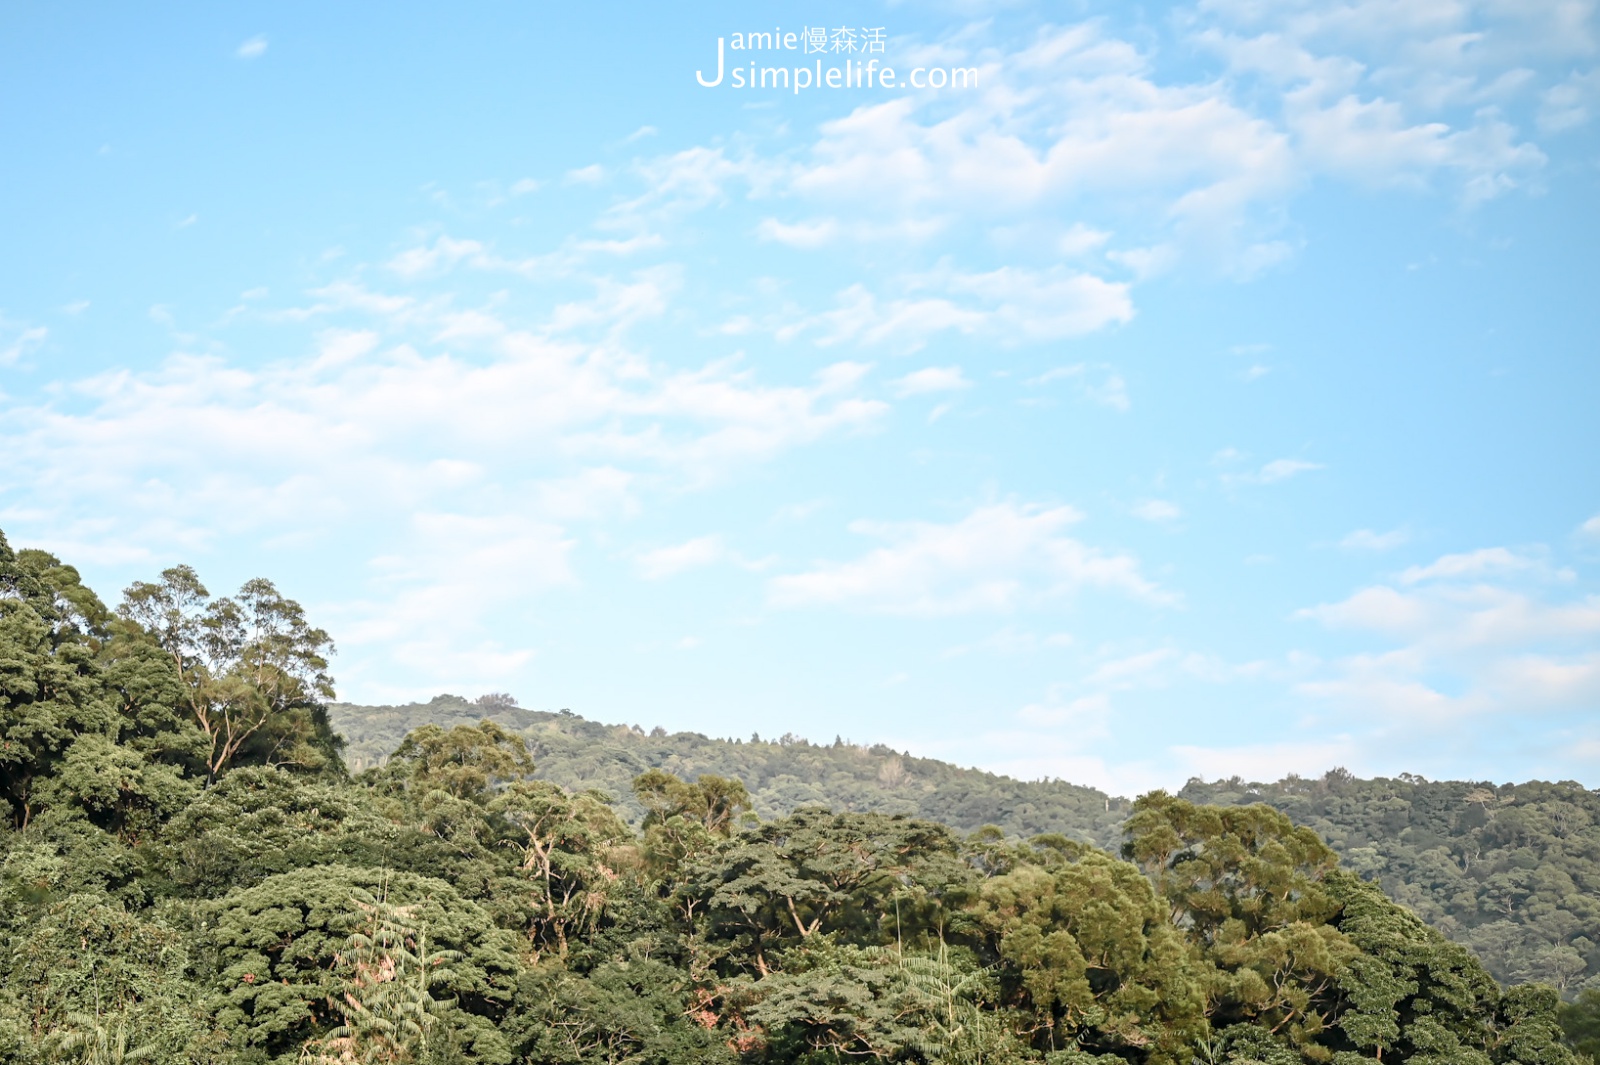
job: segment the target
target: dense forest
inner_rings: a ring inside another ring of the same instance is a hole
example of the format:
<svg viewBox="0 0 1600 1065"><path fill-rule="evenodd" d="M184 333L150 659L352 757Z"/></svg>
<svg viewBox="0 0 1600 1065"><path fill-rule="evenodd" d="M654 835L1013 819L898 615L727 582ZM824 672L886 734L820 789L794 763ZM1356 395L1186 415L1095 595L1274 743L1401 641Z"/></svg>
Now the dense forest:
<svg viewBox="0 0 1600 1065"><path fill-rule="evenodd" d="M646 813L632 792L632 779L647 770L660 769L689 780L706 773L736 779L748 787L754 812L764 819L780 817L812 804L849 812L899 814L937 821L964 832L992 824L1014 838L1053 832L1105 847L1119 846L1130 803L1093 789L1060 781L1027 782L899 752L882 745L862 746L839 739L822 746L789 734L769 741L712 739L700 734L596 723L568 711L547 712L522 709L509 694L489 694L472 701L444 694L426 703L376 707L334 703L328 709L336 728L346 739L345 761L354 772L380 764L410 730L426 724L473 724L485 717L521 735L537 762L536 776L574 790L598 790L608 795L626 819L637 825Z"/></svg>
<svg viewBox="0 0 1600 1065"><path fill-rule="evenodd" d="M1584 988L1600 988L1600 794L1571 783L1429 782L1420 778L1361 780L1336 769L1318 780L1287 779L1273 784L1190 781L1179 796L1206 805L1270 804L1323 838L1340 855L1342 866L1370 879L1449 937L1470 947L1502 983L1548 982L1569 996ZM843 811L901 814L940 822L963 832L993 825L1014 839L1050 832L1113 850L1121 845L1130 802L1061 781L1025 782L890 750L838 742L817 746L789 735L775 741L707 739L704 735L598 724L572 714L521 710L508 695L488 695L474 701L444 694L427 703L379 707L332 704L331 719L350 744L345 757L354 766L379 764L410 730L427 723L465 724L487 716L523 737L537 761L537 776L572 790L595 789L609 796L626 819L637 825L645 813L630 789L634 776L656 768L690 780L707 773L740 780L749 788L755 812L768 821L812 804Z"/></svg>
<svg viewBox="0 0 1600 1065"><path fill-rule="evenodd" d="M536 776L541 748L495 719L412 728L381 763L350 775L329 713L331 639L265 579L215 598L186 566L128 588L114 612L57 558L0 540L0 1062L42 1062L797 1063L857 1061L1179 1065L1392 1062L1575 1065L1596 1035L1593 996L1564 1009L1551 985L1500 986L1476 959L1352 870L1313 832L1265 802L1202 805L1157 791L1120 810L1115 852L1054 832L963 831L904 813L806 806L762 816L738 778L640 766L619 809L605 792L569 789Z"/></svg>

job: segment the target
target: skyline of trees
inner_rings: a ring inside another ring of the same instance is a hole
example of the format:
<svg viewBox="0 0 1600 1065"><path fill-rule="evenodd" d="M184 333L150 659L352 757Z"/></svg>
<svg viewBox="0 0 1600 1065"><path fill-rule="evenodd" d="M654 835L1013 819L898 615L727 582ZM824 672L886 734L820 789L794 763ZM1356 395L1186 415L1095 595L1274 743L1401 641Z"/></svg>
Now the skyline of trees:
<svg viewBox="0 0 1600 1065"><path fill-rule="evenodd" d="M875 749L784 741L729 744L635 733L610 747L585 739L608 731L569 714L521 718L501 701L476 721L431 721L407 729L381 763L348 773L328 711L327 636L264 580L218 601L182 566L130 589L121 612L110 612L69 567L43 551L13 551L0 534L0 787L9 813L0 827L0 1061L26 1064L138 1062L273 1065L307 1062L818 1065L838 1061L1163 1065L1399 1061L1477 1065L1578 1065L1571 1048L1593 1028L1587 998L1563 1010L1557 988L1535 982L1502 988L1477 959L1350 869L1318 834L1267 802L1202 804L1158 791L1117 807L1089 789L1033 788ZM1074 833L945 824L904 809L838 809L805 800L832 786L870 805L935 803L966 817L1002 798L1013 825L1066 824ZM1588 824L1567 809L1547 825L1499 797L1487 825L1528 847L1543 825L1580 852ZM646 739L673 765L639 765L622 795L540 779L552 767L614 779L619 756ZM808 766L837 771L810 783L793 770Z"/></svg>

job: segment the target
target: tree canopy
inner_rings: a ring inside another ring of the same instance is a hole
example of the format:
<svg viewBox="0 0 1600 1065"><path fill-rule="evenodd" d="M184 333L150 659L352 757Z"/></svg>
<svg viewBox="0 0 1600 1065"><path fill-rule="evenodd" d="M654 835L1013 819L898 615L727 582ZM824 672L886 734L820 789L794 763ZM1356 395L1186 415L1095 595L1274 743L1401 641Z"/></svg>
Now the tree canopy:
<svg viewBox="0 0 1600 1065"><path fill-rule="evenodd" d="M519 721L503 696L478 707L486 716L419 723L378 763L348 774L328 712L330 640L266 580L249 581L235 599L214 600L186 566L130 588L119 613L108 611L70 568L42 551L13 551L0 536L0 782L6 802L0 836L0 1063L386 1063L815 1065L842 1062L1164 1065L1394 1061L1488 1065L1576 1065L1595 1040L1593 995L1563 1005L1559 988L1530 981L1503 988L1472 955L1347 867L1319 835L1268 803L1203 804L1158 792L1119 807L1112 849L1082 789L1053 792L1085 816L1076 833L1014 831L1014 825L1066 819L1039 806L1005 826L958 826L894 810L803 804L773 813L769 778L639 764L621 793L539 778L560 715ZM939 766L867 749L874 792L856 775L834 782L870 806ZM784 750L818 766L862 758L857 747L817 748L794 742L737 744L769 770Z"/></svg>

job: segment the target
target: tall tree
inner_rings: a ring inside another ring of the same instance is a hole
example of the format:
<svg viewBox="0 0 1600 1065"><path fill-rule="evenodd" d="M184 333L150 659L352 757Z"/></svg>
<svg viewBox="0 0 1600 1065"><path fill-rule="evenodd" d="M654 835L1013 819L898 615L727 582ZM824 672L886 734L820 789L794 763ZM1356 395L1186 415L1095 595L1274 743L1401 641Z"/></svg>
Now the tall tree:
<svg viewBox="0 0 1600 1065"><path fill-rule="evenodd" d="M328 724L324 702L334 697L333 682L327 670L333 643L326 631L310 626L299 603L282 596L271 582L258 577L243 584L236 598L213 598L192 568L182 564L163 571L159 582L137 582L126 589L119 613L151 633L173 661L183 682L188 707L208 743L205 759L208 781L213 781L230 765L243 762L310 769L336 768L339 741Z"/></svg>
<svg viewBox="0 0 1600 1065"><path fill-rule="evenodd" d="M0 532L0 792L10 807L12 825L26 827L37 811L36 785L50 775L77 737L86 731L114 732L116 716L104 698L96 658L106 613L99 600L79 583L77 573L41 551L14 551Z"/></svg>

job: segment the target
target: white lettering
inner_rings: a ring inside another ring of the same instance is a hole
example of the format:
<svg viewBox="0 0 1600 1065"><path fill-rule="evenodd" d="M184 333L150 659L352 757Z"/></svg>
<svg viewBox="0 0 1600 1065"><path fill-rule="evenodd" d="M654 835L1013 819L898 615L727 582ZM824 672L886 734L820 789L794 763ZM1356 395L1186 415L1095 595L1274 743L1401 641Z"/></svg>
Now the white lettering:
<svg viewBox="0 0 1600 1065"><path fill-rule="evenodd" d="M717 40L717 75L714 81L706 81L702 72L696 70L696 77L699 84L703 87L714 87L720 85L723 79L724 69L724 39L720 37Z"/></svg>

